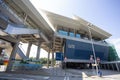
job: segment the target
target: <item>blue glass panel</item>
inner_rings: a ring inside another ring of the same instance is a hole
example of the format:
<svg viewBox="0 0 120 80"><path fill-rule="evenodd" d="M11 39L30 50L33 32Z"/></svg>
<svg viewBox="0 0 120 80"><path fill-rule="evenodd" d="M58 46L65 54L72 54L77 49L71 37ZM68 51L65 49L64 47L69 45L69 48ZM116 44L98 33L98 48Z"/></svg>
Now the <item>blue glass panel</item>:
<svg viewBox="0 0 120 80"><path fill-rule="evenodd" d="M58 32L59 34L68 36L68 32L67 31L59 30Z"/></svg>
<svg viewBox="0 0 120 80"><path fill-rule="evenodd" d="M69 34L70 37L75 37L75 34L71 32Z"/></svg>
<svg viewBox="0 0 120 80"><path fill-rule="evenodd" d="M80 34L76 34L76 38L81 38Z"/></svg>

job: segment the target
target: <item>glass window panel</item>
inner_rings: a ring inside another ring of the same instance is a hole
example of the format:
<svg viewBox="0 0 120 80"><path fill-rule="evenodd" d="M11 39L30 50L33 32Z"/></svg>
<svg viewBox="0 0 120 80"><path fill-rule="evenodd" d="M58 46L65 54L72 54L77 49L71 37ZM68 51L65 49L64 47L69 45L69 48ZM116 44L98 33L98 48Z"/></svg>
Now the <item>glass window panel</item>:
<svg viewBox="0 0 120 80"><path fill-rule="evenodd" d="M70 37L75 37L75 34L71 32L69 34Z"/></svg>
<svg viewBox="0 0 120 80"><path fill-rule="evenodd" d="M58 33L62 35L66 35L67 37L68 33L67 31L59 30Z"/></svg>
<svg viewBox="0 0 120 80"><path fill-rule="evenodd" d="M76 34L76 38L81 38L80 34Z"/></svg>

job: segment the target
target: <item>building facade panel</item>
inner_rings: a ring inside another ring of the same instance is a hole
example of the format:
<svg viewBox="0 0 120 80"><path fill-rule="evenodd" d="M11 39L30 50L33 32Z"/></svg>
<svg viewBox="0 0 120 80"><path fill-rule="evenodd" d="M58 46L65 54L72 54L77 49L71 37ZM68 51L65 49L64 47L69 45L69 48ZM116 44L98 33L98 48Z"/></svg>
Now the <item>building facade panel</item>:
<svg viewBox="0 0 120 80"><path fill-rule="evenodd" d="M92 45L89 43L82 42L78 41L68 40L67 38L66 42L64 56L68 58L69 59L75 59L86 60L90 60L90 56L93 55ZM103 61L107 61L108 59L108 47L107 46L103 46L94 44L95 51L96 57L98 57Z"/></svg>

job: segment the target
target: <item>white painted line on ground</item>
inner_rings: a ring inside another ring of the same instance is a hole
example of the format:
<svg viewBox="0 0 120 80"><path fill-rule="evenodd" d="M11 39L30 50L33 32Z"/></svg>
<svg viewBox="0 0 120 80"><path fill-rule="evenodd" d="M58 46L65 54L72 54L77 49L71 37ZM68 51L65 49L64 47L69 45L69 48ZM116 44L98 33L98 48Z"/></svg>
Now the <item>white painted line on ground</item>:
<svg viewBox="0 0 120 80"><path fill-rule="evenodd" d="M51 77L45 77L42 79L49 79Z"/></svg>
<svg viewBox="0 0 120 80"><path fill-rule="evenodd" d="M33 80L35 79L31 79L23 78L18 78L6 77L0 77L2 79L8 79L19 80Z"/></svg>
<svg viewBox="0 0 120 80"><path fill-rule="evenodd" d="M70 77L66 76L65 75L64 80L69 80L69 78Z"/></svg>

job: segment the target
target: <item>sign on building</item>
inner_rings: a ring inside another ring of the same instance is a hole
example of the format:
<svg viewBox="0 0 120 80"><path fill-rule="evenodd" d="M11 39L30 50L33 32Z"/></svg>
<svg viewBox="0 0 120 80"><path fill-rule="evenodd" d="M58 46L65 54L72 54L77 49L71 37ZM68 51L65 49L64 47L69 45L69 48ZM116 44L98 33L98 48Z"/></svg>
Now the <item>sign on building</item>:
<svg viewBox="0 0 120 80"><path fill-rule="evenodd" d="M59 52L56 52L56 60L58 61L62 61L63 59L63 53Z"/></svg>

